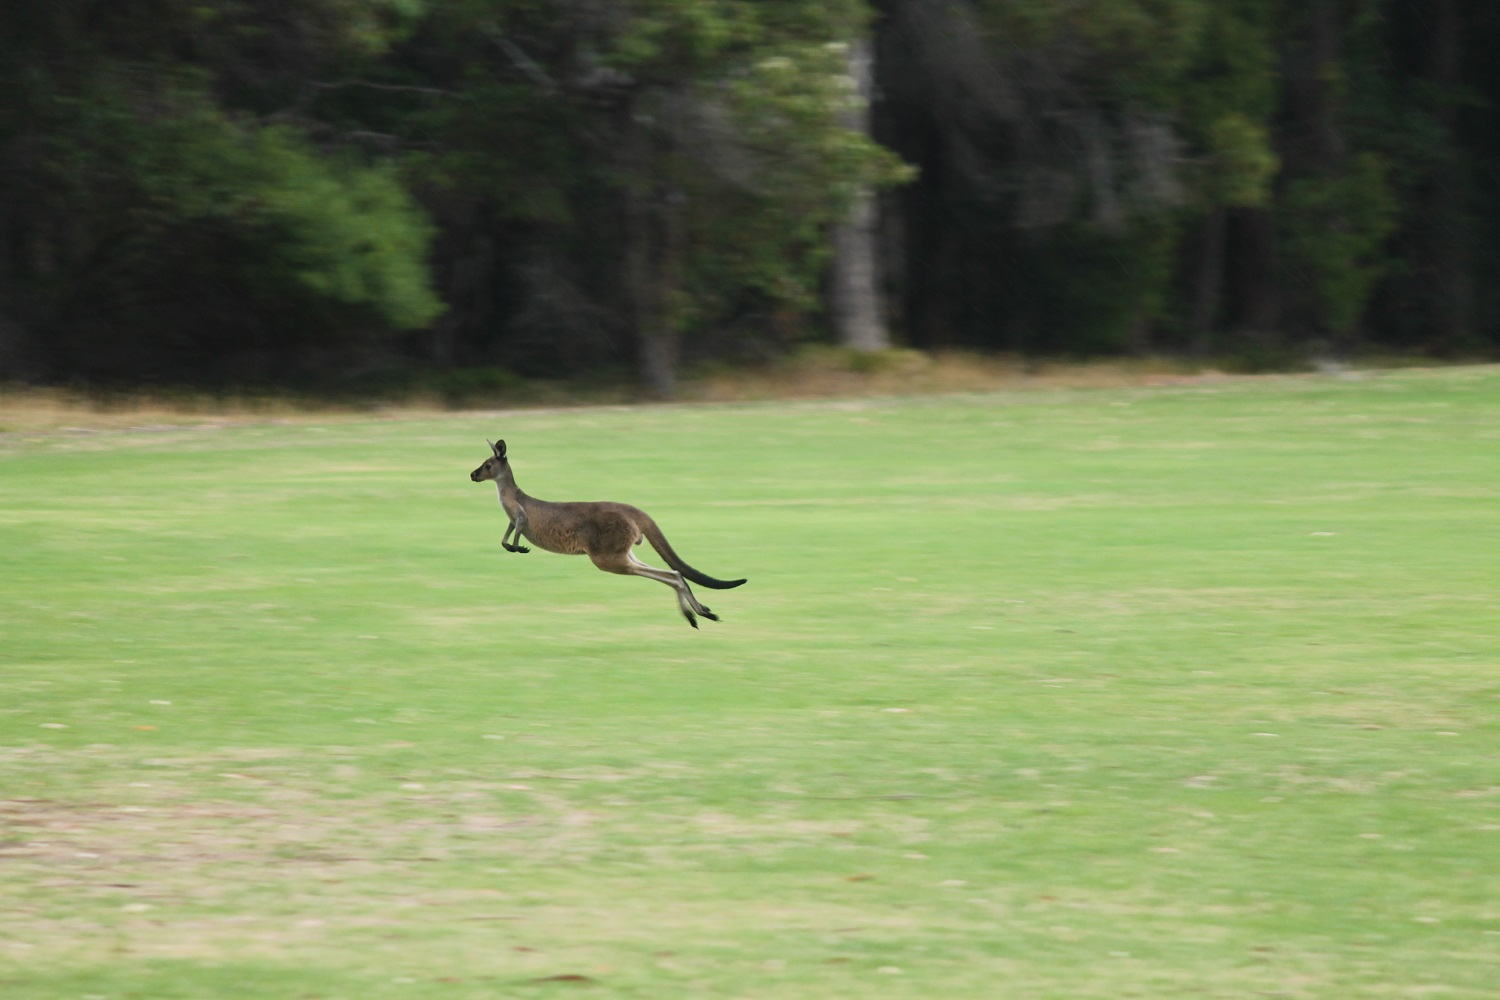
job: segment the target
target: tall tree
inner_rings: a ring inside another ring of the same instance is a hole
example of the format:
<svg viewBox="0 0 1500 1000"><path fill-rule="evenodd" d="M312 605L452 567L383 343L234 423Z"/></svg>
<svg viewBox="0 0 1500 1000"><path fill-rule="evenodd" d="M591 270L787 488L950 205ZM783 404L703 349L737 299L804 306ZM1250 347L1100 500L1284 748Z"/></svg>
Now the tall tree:
<svg viewBox="0 0 1500 1000"><path fill-rule="evenodd" d="M1195 167L1191 172L1193 193L1184 245L1184 347L1199 357L1228 347L1223 331L1233 328L1254 330L1274 325L1277 316L1276 273L1270 259L1272 183L1281 163L1272 148L1272 118L1280 96L1276 62L1274 10L1262 0L1228 0L1211 8L1200 47L1185 71L1182 128Z"/></svg>
<svg viewBox="0 0 1500 1000"><path fill-rule="evenodd" d="M442 308L428 284L424 260L431 230L388 164L318 143L297 114L264 114L289 94L282 61L299 65L294 77L372 43L364 14L337 3L311 3L291 16L278 5L247 2L223 10L183 4L156 4L149 17L135 9L62 0L59 4L7 6L0 25L7 102L0 106L0 224L13 251L4 257L0 310L26 329L34 365L60 375L173 378L189 373L241 378L283 370L296 354L428 323ZM285 34L267 33L261 25L284 21Z"/></svg>
<svg viewBox="0 0 1500 1000"><path fill-rule="evenodd" d="M885 350L891 346L881 274L881 246L878 213L879 205L873 185L864 185L856 192L848 216L834 227L832 242L830 305L831 318L839 343L861 352ZM873 45L867 34L860 30L846 45L851 100L841 119L846 128L859 135L871 134L870 104L874 93Z"/></svg>
<svg viewBox="0 0 1500 1000"><path fill-rule="evenodd" d="M1450 352L1470 349L1475 342L1471 163L1461 144L1462 112L1475 95L1466 85L1465 56L1473 16L1465 0L1418 0L1408 12L1418 29L1415 76L1421 83L1419 99L1433 126L1422 177L1414 194L1419 206L1414 222L1413 245L1420 262L1415 269L1420 285L1429 289L1431 328L1424 339L1429 347Z"/></svg>
<svg viewBox="0 0 1500 1000"><path fill-rule="evenodd" d="M334 0L119 4L61 0L0 6L0 372L37 377L246 377L419 364L472 369L475 383L594 370L633 371L655 394L669 395L685 362L772 357L815 335L872 347L888 342L878 294L890 292L890 316L913 345L1075 353L1186 349L1286 360L1316 339L1452 351L1500 349L1500 291L1477 277L1499 265L1500 198L1479 180L1500 169L1500 143L1491 127L1500 74L1487 54L1500 36L1500 13L1477 0L876 0L859 0ZM850 102L850 78L860 78L868 27L875 101ZM914 178L871 132L919 169Z"/></svg>
<svg viewBox="0 0 1500 1000"><path fill-rule="evenodd" d="M656 0L639 4L613 44L613 65L631 79L624 123L626 235L632 298L644 380L659 395L670 395L683 332L704 322L715 298L763 295L783 308L812 310L820 268L827 253L825 235L854 206L867 222L863 237L844 226L835 242L837 321L859 323L864 337L880 335L871 225L874 186L901 176L898 167L849 116L850 99L837 76L850 32L861 20L862 5L852 0L830 4L791 0L754 4L726 0L697 6ZM726 225L725 213L738 206L761 217L755 226Z"/></svg>
<svg viewBox="0 0 1500 1000"><path fill-rule="evenodd" d="M883 0L879 32L883 125L879 132L920 169L917 182L900 198L907 259L924 265L909 269L902 292L906 323L920 347L962 342L1021 350L1115 350L1139 341L1164 307L1173 244L1163 218L1184 201L1182 140L1173 126L1183 67L1202 33L1206 5L1198 0L1107 2L1097 0L1066 6L1043 2Z"/></svg>
<svg viewBox="0 0 1500 1000"><path fill-rule="evenodd" d="M726 0L686 5L669 0L638 0L628 4L518 5L503 12L483 3L433 8L438 28L425 28L397 57L437 43L501 82L484 86L435 60L412 61L414 85L464 93L469 100L437 100L424 134L437 142L430 158L450 171L456 188L475 190L481 177L501 177L488 212L502 258L495 266L510 300L491 313L493 336L467 330L465 340L493 345L477 354L541 369L590 357L632 361L649 391L670 396L682 356L751 354L779 348L815 312L830 230L859 191L901 175L895 159L839 120L848 98L840 79L841 41L862 5L852 0L832 4L798 0Z"/></svg>

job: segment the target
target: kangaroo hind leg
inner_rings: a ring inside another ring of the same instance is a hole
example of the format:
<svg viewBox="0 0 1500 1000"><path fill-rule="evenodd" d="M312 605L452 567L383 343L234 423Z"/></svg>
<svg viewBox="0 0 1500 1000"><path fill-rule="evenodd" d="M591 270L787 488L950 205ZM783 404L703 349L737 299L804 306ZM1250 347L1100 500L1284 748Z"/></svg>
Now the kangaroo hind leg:
<svg viewBox="0 0 1500 1000"><path fill-rule="evenodd" d="M677 593L679 604L685 616L697 628L692 616L696 614L713 621L718 621L719 617L699 601L681 574L671 570L660 570L645 563L632 553L627 553L634 573L672 585Z"/></svg>
<svg viewBox="0 0 1500 1000"><path fill-rule="evenodd" d="M674 572L654 568L640 561L628 549L619 553L590 553L590 558L598 568L604 571L624 575L636 575L668 585L674 589L681 612L692 627L697 628L696 614L700 614L712 620L718 620L707 608L698 603L684 581Z"/></svg>

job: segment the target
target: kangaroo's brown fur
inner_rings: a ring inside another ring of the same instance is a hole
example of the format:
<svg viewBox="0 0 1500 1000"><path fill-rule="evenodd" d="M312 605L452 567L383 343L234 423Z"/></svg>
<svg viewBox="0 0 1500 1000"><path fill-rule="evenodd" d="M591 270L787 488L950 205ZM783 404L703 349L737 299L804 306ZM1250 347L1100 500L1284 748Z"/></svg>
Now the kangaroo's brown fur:
<svg viewBox="0 0 1500 1000"><path fill-rule="evenodd" d="M505 441L491 443L492 456L470 474L473 482L493 481L497 485L500 502L510 521L500 543L506 551L524 553L531 551L520 543L523 538L543 549L564 554L587 554L598 569L614 573L641 576L674 587L681 611L691 626L698 627L695 615L717 621L719 617L696 599L686 581L717 589L729 589L747 582L743 579L728 581L713 578L688 565L673 549L653 519L635 506L613 502L550 502L531 497L517 486L506 455ZM652 567L639 560L631 549L644 538L673 569L669 571Z"/></svg>

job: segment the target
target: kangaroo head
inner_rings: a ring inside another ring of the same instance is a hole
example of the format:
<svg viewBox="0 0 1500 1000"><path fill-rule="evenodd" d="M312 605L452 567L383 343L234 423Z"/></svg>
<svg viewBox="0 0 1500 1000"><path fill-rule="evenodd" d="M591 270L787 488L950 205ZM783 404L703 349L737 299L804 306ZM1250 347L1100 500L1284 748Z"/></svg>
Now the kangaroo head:
<svg viewBox="0 0 1500 1000"><path fill-rule="evenodd" d="M489 443L493 454L471 473L471 481L476 482L491 481L499 478L506 469L508 465L506 457L506 446L503 440Z"/></svg>

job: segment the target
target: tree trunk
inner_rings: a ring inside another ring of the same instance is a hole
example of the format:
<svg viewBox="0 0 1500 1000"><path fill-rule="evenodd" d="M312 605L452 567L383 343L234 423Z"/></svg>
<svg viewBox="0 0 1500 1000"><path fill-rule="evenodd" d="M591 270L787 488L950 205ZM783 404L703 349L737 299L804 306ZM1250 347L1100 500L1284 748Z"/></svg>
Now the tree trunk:
<svg viewBox="0 0 1500 1000"><path fill-rule="evenodd" d="M1290 184L1307 181L1329 186L1344 175L1348 164L1348 146L1341 125L1342 88L1339 84L1343 43L1343 3L1339 0L1307 0L1298 12L1286 43L1284 71L1286 81L1285 114L1278 151L1282 159L1282 177ZM1293 339L1328 339L1344 332L1330 330L1320 275L1337 264L1330 261L1289 261L1288 271L1295 273L1307 268L1307 281L1288 282L1283 292L1277 291L1276 319L1288 329L1276 332L1274 344L1270 328L1255 324L1255 332L1266 340L1260 345L1269 349ZM1274 233L1274 226L1263 231L1249 234L1263 245Z"/></svg>
<svg viewBox="0 0 1500 1000"><path fill-rule="evenodd" d="M874 191L866 188L858 193L849 215L834 233L830 306L834 326L840 344L858 351L875 351L890 348L891 341L886 321L880 274L878 204ZM872 92L873 48L868 38L861 37L848 44L848 72L859 100L845 115L845 126L865 134L870 130L869 104Z"/></svg>
<svg viewBox="0 0 1500 1000"><path fill-rule="evenodd" d="M1213 206L1201 222L1191 292L1192 297L1189 321L1189 350L1194 356L1205 357L1211 352L1220 317L1224 276L1227 212L1222 206Z"/></svg>
<svg viewBox="0 0 1500 1000"><path fill-rule="evenodd" d="M44 371L36 358L32 340L25 329L0 311L0 384L7 382L26 382L38 380Z"/></svg>
<svg viewBox="0 0 1500 1000"><path fill-rule="evenodd" d="M1340 124L1342 92L1337 80L1343 47L1343 24L1340 0L1311 0L1298 15L1299 20L1289 34L1284 52L1287 109L1290 120L1284 127L1283 159L1288 170L1295 174L1335 171L1347 157L1347 144Z"/></svg>
<svg viewBox="0 0 1500 1000"><path fill-rule="evenodd" d="M652 188L630 192L627 210L626 268L633 325L637 340L639 372L643 385L652 396L664 399L674 398L676 391L676 372L679 350L678 334L669 314L672 274L665 231L669 226Z"/></svg>
<svg viewBox="0 0 1500 1000"><path fill-rule="evenodd" d="M676 374L681 343L672 308L678 289L680 266L680 195L667 177L670 143L662 131L671 125L651 124L632 111L626 120L625 257L627 297L638 348L639 373L645 389L656 398L669 399L676 396ZM661 117L671 114L669 107Z"/></svg>
<svg viewBox="0 0 1500 1000"><path fill-rule="evenodd" d="M1434 347L1456 351L1472 343L1474 289L1468 227L1466 223L1468 182L1456 135L1458 120L1456 90L1462 83L1463 18L1457 0L1430 0L1428 21L1431 29L1426 48L1426 74L1438 96L1435 116L1444 131L1445 146L1428 190L1427 237L1433 291Z"/></svg>
<svg viewBox="0 0 1500 1000"><path fill-rule="evenodd" d="M1268 209L1241 209L1236 214L1237 243L1236 264L1238 315L1234 328L1241 346L1254 350L1274 351L1285 341L1281 330L1282 304L1279 279L1280 263L1276 245L1274 217Z"/></svg>

